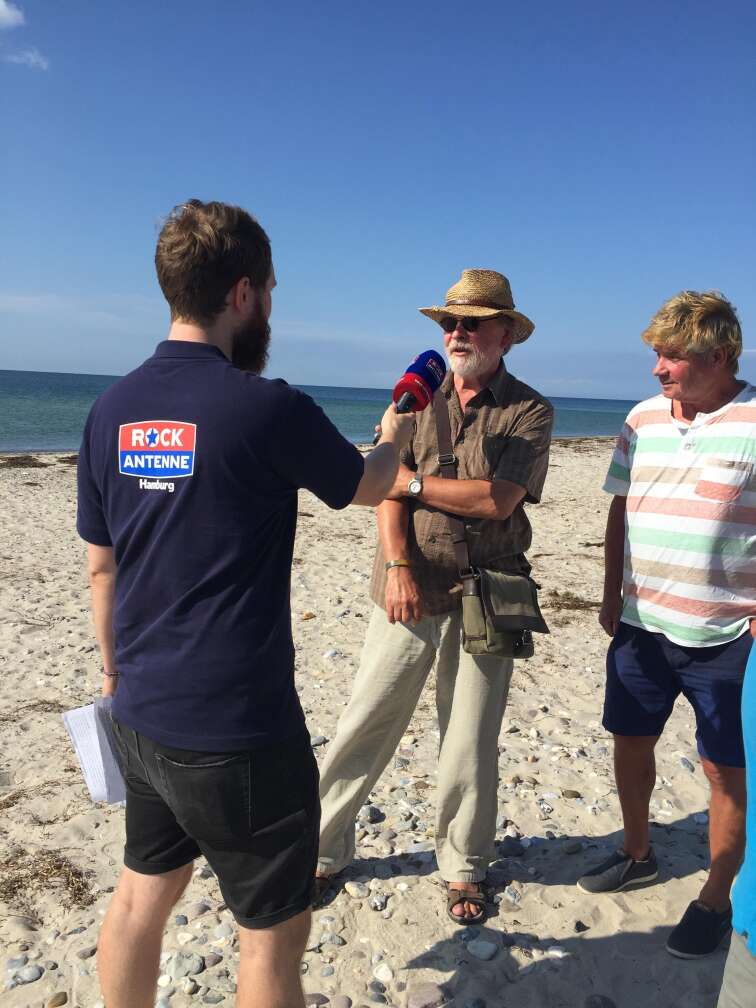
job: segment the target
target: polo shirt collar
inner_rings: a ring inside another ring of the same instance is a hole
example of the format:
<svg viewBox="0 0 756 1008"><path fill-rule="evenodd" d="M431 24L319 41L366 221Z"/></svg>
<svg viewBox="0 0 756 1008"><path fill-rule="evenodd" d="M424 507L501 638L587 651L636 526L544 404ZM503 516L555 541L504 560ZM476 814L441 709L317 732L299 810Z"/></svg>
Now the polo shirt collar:
<svg viewBox="0 0 756 1008"><path fill-rule="evenodd" d="M497 370L488 383L475 397L490 394L498 406L503 406L507 404L507 391L511 378L502 359ZM450 368L446 373L442 385L443 392L448 400L454 391L453 374Z"/></svg>
<svg viewBox="0 0 756 1008"><path fill-rule="evenodd" d="M157 346L154 354L155 358L207 359L220 359L227 361L226 357L218 347L208 344L185 340L163 340Z"/></svg>

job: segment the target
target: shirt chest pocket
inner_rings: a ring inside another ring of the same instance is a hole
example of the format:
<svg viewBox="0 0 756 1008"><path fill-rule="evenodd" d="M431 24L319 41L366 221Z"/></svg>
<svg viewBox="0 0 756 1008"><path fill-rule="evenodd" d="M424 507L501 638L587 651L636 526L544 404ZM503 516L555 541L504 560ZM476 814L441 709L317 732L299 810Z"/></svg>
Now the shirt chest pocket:
<svg viewBox="0 0 756 1008"><path fill-rule="evenodd" d="M482 453L481 464L486 472L487 479L493 479L496 474L506 449L509 438L507 434L500 432L498 433L485 433L480 443L480 448Z"/></svg>
<svg viewBox="0 0 756 1008"><path fill-rule="evenodd" d="M706 460L695 486L695 492L698 497L721 503L729 503L737 500L743 491L748 488L753 476L753 466L749 462L714 457L710 456Z"/></svg>

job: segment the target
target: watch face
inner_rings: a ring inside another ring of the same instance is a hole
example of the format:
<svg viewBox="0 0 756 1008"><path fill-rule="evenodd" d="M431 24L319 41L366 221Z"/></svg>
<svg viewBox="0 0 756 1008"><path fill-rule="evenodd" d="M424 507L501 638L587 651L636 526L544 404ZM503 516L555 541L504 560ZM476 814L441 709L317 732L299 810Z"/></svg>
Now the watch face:
<svg viewBox="0 0 756 1008"><path fill-rule="evenodd" d="M417 479L414 479L410 481L408 489L411 494L416 495L420 493L422 489L422 485L421 481Z"/></svg>

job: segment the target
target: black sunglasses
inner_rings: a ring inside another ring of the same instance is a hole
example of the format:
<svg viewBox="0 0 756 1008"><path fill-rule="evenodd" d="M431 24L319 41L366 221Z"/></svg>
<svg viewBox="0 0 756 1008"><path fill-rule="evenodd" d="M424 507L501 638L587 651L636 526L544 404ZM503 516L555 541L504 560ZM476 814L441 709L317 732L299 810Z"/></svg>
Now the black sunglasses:
<svg viewBox="0 0 756 1008"><path fill-rule="evenodd" d="M478 330L480 324L482 319L474 317L470 317L458 318L450 316L445 316L439 323L445 333L452 333L460 323L466 332L472 333Z"/></svg>

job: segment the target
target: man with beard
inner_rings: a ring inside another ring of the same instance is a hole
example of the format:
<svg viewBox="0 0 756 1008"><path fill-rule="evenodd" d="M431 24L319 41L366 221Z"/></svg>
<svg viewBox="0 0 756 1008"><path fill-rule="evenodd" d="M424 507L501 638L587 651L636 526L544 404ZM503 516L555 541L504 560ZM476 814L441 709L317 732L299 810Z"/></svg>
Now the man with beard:
<svg viewBox="0 0 756 1008"><path fill-rule="evenodd" d="M544 398L509 374L502 360L513 344L525 341L533 331L533 322L515 310L507 278L489 270L467 270L448 292L445 305L420 311L440 324L451 369L440 388L449 412L457 479L442 478L435 421L431 409L417 415L413 439L404 453L391 495L377 510L379 541L371 593L375 604L350 702L342 716L321 771L322 811L317 890L324 894L332 877L354 858L354 819L403 735L435 659L440 740L435 835L438 866L447 884L447 913L458 924L474 924L485 918L485 904L481 884L493 855L497 804L497 743L512 672L512 659L467 654L461 647L461 593L446 513L463 518L472 566L525 574L531 569L524 555L531 542L531 528L522 505L539 501L546 473L554 410Z"/></svg>
<svg viewBox="0 0 756 1008"><path fill-rule="evenodd" d="M98 971L107 1008L145 1008L154 1004L163 929L169 913L191 878L194 859L203 854L218 878L223 900L240 925L238 1007L290 1008L304 1005L299 968L309 929L319 821L317 771L294 682L289 590L299 488L307 488L332 508L379 503L393 485L400 449L409 439L413 422L390 407L382 419L383 440L365 460L338 432L310 398L284 383L259 377L266 358L274 277L269 240L258 223L239 207L194 200L173 210L161 232L155 257L159 282L172 312L169 335L147 362L106 390L87 419L79 460L78 532L87 543L93 615L103 663L104 695L113 695L113 722L127 789L125 867L105 919L98 946Z"/></svg>

